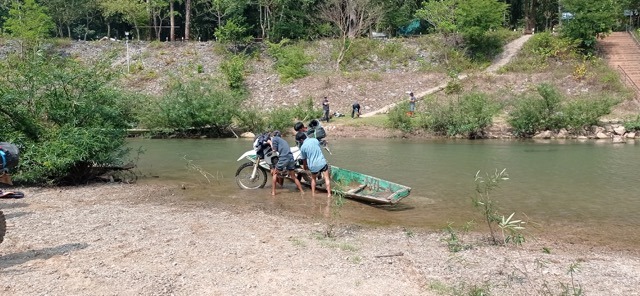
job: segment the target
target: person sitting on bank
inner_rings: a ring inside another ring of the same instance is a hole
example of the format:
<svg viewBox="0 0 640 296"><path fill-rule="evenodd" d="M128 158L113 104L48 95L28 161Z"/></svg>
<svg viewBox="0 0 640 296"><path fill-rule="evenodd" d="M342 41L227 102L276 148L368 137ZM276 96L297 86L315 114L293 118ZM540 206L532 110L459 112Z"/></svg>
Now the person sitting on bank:
<svg viewBox="0 0 640 296"><path fill-rule="evenodd" d="M296 141L303 143L300 149L300 158L303 164L303 169L311 171L311 185L312 195L315 196L316 182L317 175L321 173L324 179L327 192L327 197L331 197L331 186L329 170L329 166L322 152L322 149L318 140L314 138L308 138L306 134L302 132L298 132L296 135Z"/></svg>
<svg viewBox="0 0 640 296"><path fill-rule="evenodd" d="M357 118L353 116L355 116L359 117L361 115L360 110L361 106L360 105L356 100L352 105L352 110L351 117L353 118Z"/></svg>
<svg viewBox="0 0 640 296"><path fill-rule="evenodd" d="M282 175L289 176L295 183L300 192L303 193L304 191L300 182L296 177L294 172L295 166L295 161L289 145L285 140L280 137L280 131L274 131L268 142L272 149L278 153L278 161L275 166L271 168L272 180L272 195L277 195L275 190L277 182L278 183L282 184L278 178L283 178Z"/></svg>

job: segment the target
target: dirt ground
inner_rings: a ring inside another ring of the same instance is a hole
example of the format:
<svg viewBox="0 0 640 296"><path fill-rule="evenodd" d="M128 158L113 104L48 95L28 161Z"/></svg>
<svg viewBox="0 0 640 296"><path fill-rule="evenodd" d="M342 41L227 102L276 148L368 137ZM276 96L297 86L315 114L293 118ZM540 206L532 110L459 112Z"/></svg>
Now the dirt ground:
<svg viewBox="0 0 640 296"><path fill-rule="evenodd" d="M638 251L618 251L576 244L562 244L548 238L533 240L520 247L493 247L475 233L464 240L470 242L473 248L455 253L450 252L445 241L446 234L439 232L338 224L332 231L333 237L326 236L330 220L292 217L284 213L272 213L190 201L182 198L183 190L163 185L145 185L103 184L80 187L60 188L21 188L28 196L21 200L0 200L0 205L11 226L0 249L0 294L9 295L468 295L472 292L483 291L495 295L570 295L640 295L640 260ZM310 197L309 203L312 207L317 201ZM577 268L573 274L567 272L572 266Z"/></svg>

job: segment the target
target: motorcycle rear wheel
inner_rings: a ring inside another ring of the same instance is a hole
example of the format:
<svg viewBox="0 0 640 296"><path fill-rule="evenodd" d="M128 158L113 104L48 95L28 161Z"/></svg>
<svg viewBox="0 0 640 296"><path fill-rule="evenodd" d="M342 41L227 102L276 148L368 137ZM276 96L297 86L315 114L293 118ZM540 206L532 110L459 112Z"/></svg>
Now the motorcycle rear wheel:
<svg viewBox="0 0 640 296"><path fill-rule="evenodd" d="M253 172L254 162L248 162L241 165L237 170L235 175L235 179L238 186L243 189L257 189L262 188L266 185L267 179L267 173L265 169L259 166L255 177L252 181L251 176Z"/></svg>
<svg viewBox="0 0 640 296"><path fill-rule="evenodd" d="M4 215L2 211L0 211L0 243L2 243L5 235L6 233L6 220Z"/></svg>

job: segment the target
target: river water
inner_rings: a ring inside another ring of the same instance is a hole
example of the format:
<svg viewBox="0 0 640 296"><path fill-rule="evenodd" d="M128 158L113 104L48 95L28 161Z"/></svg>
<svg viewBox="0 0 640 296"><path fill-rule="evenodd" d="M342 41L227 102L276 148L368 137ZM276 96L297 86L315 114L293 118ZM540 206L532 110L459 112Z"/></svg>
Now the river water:
<svg viewBox="0 0 640 296"><path fill-rule="evenodd" d="M376 207L349 200L340 210L340 219L349 222L376 225L416 228L443 229L450 221L457 227L470 220L481 221L481 217L473 207L470 198L474 193L474 175L480 170L482 175L505 169L510 177L491 193L505 216L515 212L517 217L528 221L528 228L533 236L540 234L551 235L563 241L622 246L632 248L640 242L639 230L640 192L639 182L640 142L631 141L624 144L613 144L609 141L592 141L438 140L364 139L334 139L330 143L332 153L326 157L332 164L412 187L411 194L394 207ZM298 215L321 217L327 213L325 198L312 198L310 192L301 197L292 182L285 182L285 189L278 188L276 197L270 197L270 177L266 188L257 190L240 190L235 183L234 174L241 162L236 161L240 155L251 147L251 140L241 139L171 140L132 139L129 143L135 149L142 148L145 152L139 156L138 165L140 173L153 178L141 178L138 182L159 182L186 187L185 194L186 198L271 210L282 210Z"/></svg>

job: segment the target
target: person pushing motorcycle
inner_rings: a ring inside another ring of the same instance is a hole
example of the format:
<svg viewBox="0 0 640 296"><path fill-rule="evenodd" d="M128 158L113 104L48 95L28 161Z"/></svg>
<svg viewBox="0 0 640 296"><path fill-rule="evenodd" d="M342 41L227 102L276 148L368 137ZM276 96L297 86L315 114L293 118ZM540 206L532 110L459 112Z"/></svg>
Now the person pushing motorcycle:
<svg viewBox="0 0 640 296"><path fill-rule="evenodd" d="M305 193L300 182L296 177L294 172L295 166L295 161L289 145L285 140L280 137L280 131L274 131L268 141L266 142L271 146L272 150L278 152L278 161L275 165L275 167L271 166L272 182L272 195L277 195L275 190L277 182L282 185L283 179L283 175L288 177L293 180L301 193Z"/></svg>

